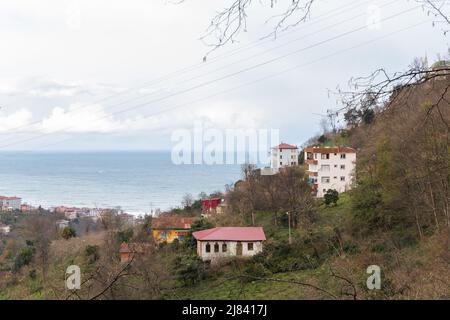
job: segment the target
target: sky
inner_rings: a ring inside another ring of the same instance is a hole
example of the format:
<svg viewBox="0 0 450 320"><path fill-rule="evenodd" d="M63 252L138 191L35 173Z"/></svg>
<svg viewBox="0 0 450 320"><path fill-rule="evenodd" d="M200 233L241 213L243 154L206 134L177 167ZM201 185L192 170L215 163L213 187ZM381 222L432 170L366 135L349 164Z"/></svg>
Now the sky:
<svg viewBox="0 0 450 320"><path fill-rule="evenodd" d="M328 93L338 87L345 88L352 77L364 76L381 67L391 72L406 70L415 57L427 57L430 63L448 52L448 38L416 2L404 0L365 0L316 1L308 21L279 33L276 39L268 36L276 19L267 19L283 11L283 0L274 9L256 1L249 12L247 30L239 35L236 40L210 53L204 63L203 58L210 49L201 38L215 13L231 2L223 0L188 0L178 4L170 1L156 0L113 1L109 0L57 0L51 1L1 0L0 19L0 150L76 151L111 150L170 150L174 144L170 136L178 129L191 129L200 121L204 126L219 129L278 129L281 141L300 145L319 132L321 115L336 107L337 96Z"/></svg>

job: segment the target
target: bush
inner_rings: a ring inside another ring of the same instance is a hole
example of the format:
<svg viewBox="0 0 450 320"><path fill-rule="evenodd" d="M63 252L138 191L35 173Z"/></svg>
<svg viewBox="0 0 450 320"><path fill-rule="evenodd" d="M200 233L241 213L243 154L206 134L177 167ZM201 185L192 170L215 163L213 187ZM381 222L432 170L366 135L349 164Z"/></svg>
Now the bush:
<svg viewBox="0 0 450 320"><path fill-rule="evenodd" d="M71 227L65 227L62 231L61 236L66 240L67 240L73 237L76 237L76 233L74 229Z"/></svg>
<svg viewBox="0 0 450 320"><path fill-rule="evenodd" d="M28 265L31 261L34 255L35 251L34 247L28 246L26 247L21 249L17 255L14 262L13 271L16 272L22 268L23 266Z"/></svg>
<svg viewBox="0 0 450 320"><path fill-rule="evenodd" d="M244 277L244 282L251 282L256 280L258 279L252 279L251 277L254 277L263 278L268 276L272 273L262 264L264 263L256 262L253 261L248 263L245 267L244 272L245 275L250 277L251 278L248 278Z"/></svg>
<svg viewBox="0 0 450 320"><path fill-rule="evenodd" d="M339 195L338 191L330 189L329 188L324 196L324 201L326 206L328 206L332 204L336 206L339 199Z"/></svg>
<svg viewBox="0 0 450 320"><path fill-rule="evenodd" d="M133 229L129 228L118 232L117 235L118 241L119 243L123 243L123 242L127 243L132 239L133 235Z"/></svg>
<svg viewBox="0 0 450 320"><path fill-rule="evenodd" d="M344 243L343 247L343 251L346 253L350 254L354 254L358 252L358 248L356 244L352 242L348 241Z"/></svg>
<svg viewBox="0 0 450 320"><path fill-rule="evenodd" d="M204 274L204 268L203 263L199 257L192 255L181 255L177 256L174 262L174 269L177 280L181 281L185 286L192 285L202 278Z"/></svg>
<svg viewBox="0 0 450 320"><path fill-rule="evenodd" d="M88 261L88 263L92 263L96 262L99 258L100 257L99 252L99 246L95 245L87 245L84 253Z"/></svg>

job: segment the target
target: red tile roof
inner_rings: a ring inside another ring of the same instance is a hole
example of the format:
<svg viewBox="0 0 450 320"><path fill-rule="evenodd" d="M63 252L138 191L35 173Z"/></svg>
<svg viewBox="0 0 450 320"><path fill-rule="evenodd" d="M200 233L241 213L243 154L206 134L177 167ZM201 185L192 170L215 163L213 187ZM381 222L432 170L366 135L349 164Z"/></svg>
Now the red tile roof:
<svg viewBox="0 0 450 320"><path fill-rule="evenodd" d="M319 153L356 153L356 150L350 147L344 147L338 146L336 147L309 147L305 148L304 152Z"/></svg>
<svg viewBox="0 0 450 320"><path fill-rule="evenodd" d="M193 233L194 238L198 240L205 241L211 240L212 241L261 241L266 240L263 228L261 227L217 227L215 228L199 231Z"/></svg>
<svg viewBox="0 0 450 320"><path fill-rule="evenodd" d="M0 200L21 200L21 198L17 197L13 196L15 197L0 196Z"/></svg>
<svg viewBox="0 0 450 320"><path fill-rule="evenodd" d="M190 217L168 216L160 216L152 219L152 228L155 229L190 229L191 226L195 218Z"/></svg>
<svg viewBox="0 0 450 320"><path fill-rule="evenodd" d="M291 145L286 143L282 143L277 146L273 147L273 149L297 149L299 148L295 145Z"/></svg>

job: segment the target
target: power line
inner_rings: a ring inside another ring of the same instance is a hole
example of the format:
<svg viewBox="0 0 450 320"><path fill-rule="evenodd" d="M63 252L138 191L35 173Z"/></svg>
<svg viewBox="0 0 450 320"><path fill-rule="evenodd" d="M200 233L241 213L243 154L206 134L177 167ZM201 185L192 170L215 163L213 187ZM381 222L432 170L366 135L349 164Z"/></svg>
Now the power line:
<svg viewBox="0 0 450 320"><path fill-rule="evenodd" d="M249 46L256 47L264 43L272 41L271 39L266 39L265 41L257 40L245 46L219 55L213 58L209 61L205 63L200 63L175 71L152 80L138 87L127 90L123 92L106 97L78 107L74 110L67 111L70 113L75 113L92 105L92 104L96 104L118 97L128 94L141 89L147 88L152 85L157 84L171 78L176 75L178 76L197 69L202 68L211 64L215 61L220 60L221 57L228 58L240 52L250 49ZM306 26L313 25L325 19L341 14L340 10L346 13L362 5L373 1L369 0L361 3L348 9L350 5L346 5L319 16L323 19L314 20ZM138 99L154 95L156 93L152 93L146 94L117 103L110 107L117 107ZM12 128L9 130L18 131L41 123L43 121L39 120L27 124ZM291 32L282 33L278 38L280 38L294 32L294 30ZM329 15L330 13L337 12L337 14ZM278 48L275 47L269 50L274 50ZM306 36L314 35L316 33L313 33ZM194 79L199 78L202 76L194 77ZM8 132L9 135L14 132ZM350 4L354 6L354 3ZM325 31L322 30L318 32ZM289 43L284 44L288 45Z"/></svg>
<svg viewBox="0 0 450 320"><path fill-rule="evenodd" d="M180 104L170 108L151 114L150 117L173 110L209 99L213 97L225 94L247 86L249 86L289 72L301 68L305 67L340 54L359 48L394 35L414 28L429 22L433 20L429 20L429 19L410 26L406 27L376 38L360 43L360 44L343 49L304 64L297 65L258 79L233 87L229 89L212 94L186 103ZM1 149L9 146L34 140L53 133L54 132L23 140L18 142L0 146ZM51 144L47 144L47 146L61 143L74 138L70 137L59 142ZM129 109L109 115L108 116L123 113L129 111ZM144 104L133 107L135 109L144 107L148 104ZM107 117L103 117L99 119L106 118Z"/></svg>

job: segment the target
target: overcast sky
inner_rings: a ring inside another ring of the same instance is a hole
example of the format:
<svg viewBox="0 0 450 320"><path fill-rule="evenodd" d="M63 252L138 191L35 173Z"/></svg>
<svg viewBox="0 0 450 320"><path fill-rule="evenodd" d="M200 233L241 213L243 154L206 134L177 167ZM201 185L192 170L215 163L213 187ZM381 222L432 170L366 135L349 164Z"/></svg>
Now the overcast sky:
<svg viewBox="0 0 450 320"><path fill-rule="evenodd" d="M0 0L0 150L110 150L171 149L170 135L174 130L193 127L195 121L203 121L206 125L221 129L240 128L279 129L281 139L286 142L300 144L319 131L320 114L336 106L336 97L328 95L327 90L345 86L350 77L366 75L381 67L393 72L405 70L415 57L427 56L430 62L447 53L448 39L420 7L404 12L418 4L413 1L400 0L348 1L319 0L313 9L310 21L280 34L277 40L255 41L271 32L272 24L263 24L268 16L280 12L282 8L272 10L255 2L255 7L249 12L248 31L240 35L237 42L215 50L203 64L202 58L209 49L200 39L214 14L231 1L215 0L190 0L177 5L161 0L114 1L110 0L56 0L52 1ZM378 9L382 20L400 14L377 25L328 41L324 41L365 25Z"/></svg>

